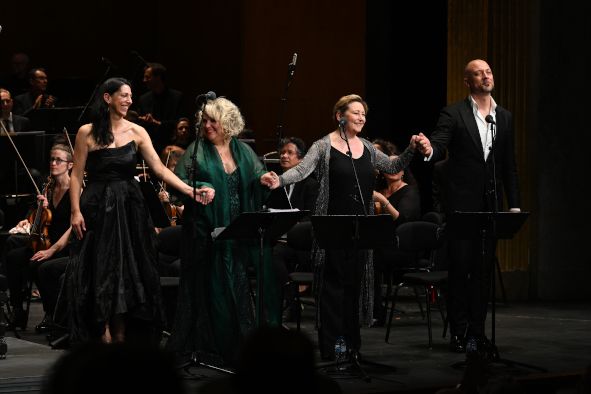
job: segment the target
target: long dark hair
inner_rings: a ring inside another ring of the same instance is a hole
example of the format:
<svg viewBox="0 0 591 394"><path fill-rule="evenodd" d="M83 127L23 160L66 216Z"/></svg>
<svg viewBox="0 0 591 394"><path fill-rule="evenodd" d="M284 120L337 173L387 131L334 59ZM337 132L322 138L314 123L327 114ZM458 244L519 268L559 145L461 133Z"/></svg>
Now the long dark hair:
<svg viewBox="0 0 591 394"><path fill-rule="evenodd" d="M113 142L114 138L111 127L109 113L109 107L103 98L105 93L112 95L120 89L124 85L131 86L129 81L123 78L117 78L108 78L100 87L98 93L95 99L95 103L92 116L92 135L98 146L108 146Z"/></svg>

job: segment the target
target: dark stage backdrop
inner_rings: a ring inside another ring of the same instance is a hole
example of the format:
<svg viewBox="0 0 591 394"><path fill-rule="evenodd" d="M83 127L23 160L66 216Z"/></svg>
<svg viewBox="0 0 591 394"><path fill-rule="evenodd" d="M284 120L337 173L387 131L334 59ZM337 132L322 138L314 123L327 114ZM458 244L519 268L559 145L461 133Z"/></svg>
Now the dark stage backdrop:
<svg viewBox="0 0 591 394"><path fill-rule="evenodd" d="M431 125L432 112L443 104L441 99L445 85L445 1L438 0L435 13L426 14L416 5L416 11L402 13L390 2L362 2L350 0L321 2L311 0L279 2L271 1L196 1L192 2L151 0L122 2L113 0L83 3L67 0L31 4L19 2L3 4L3 31L0 37L0 73L8 73L10 56L18 50L30 54L32 66L46 66L50 79L50 89L73 105L83 105L96 85L105 75L108 63L112 63L108 76L123 76L133 81L135 97L143 93L142 60L161 62L169 69L169 85L182 91L192 100L197 94L212 90L240 104L249 127L255 131L261 153L274 149L281 100L287 79L287 68L293 54L298 53L297 69L289 91L285 115L282 120L284 135L299 135L310 143L334 128L331 115L332 106L340 96L351 93L366 95L372 109L368 129L369 135L382 135L406 141L403 135ZM424 111L415 110L405 116L417 100L421 100Z"/></svg>
<svg viewBox="0 0 591 394"><path fill-rule="evenodd" d="M421 2L406 2L403 8L400 2L388 1L367 1L366 98L370 107L365 136L371 139L379 137L394 142L401 151L406 148L412 135L422 132L428 135L434 130L440 110L446 105L447 0L434 0L429 3L429 12L424 12L425 4ZM432 165L421 160L422 156L417 155L410 167L419 185L423 212L432 209L431 177Z"/></svg>

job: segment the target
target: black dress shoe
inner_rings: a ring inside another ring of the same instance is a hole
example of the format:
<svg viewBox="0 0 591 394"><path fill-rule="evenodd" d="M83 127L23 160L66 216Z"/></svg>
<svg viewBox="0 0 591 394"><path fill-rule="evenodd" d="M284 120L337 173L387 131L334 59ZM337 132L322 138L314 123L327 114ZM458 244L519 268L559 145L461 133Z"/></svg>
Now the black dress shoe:
<svg viewBox="0 0 591 394"><path fill-rule="evenodd" d="M47 332L51 330L53 326L53 322L51 318L46 314L41 322L35 326L35 330L38 334L39 333Z"/></svg>
<svg viewBox="0 0 591 394"><path fill-rule="evenodd" d="M449 350L450 352L459 353L465 353L466 351L466 346L465 339L462 337L456 336L452 336L450 340Z"/></svg>
<svg viewBox="0 0 591 394"><path fill-rule="evenodd" d="M479 352L483 358L488 361L494 361L497 356L497 352L496 348L488 338L485 336L479 339L478 344L478 348Z"/></svg>

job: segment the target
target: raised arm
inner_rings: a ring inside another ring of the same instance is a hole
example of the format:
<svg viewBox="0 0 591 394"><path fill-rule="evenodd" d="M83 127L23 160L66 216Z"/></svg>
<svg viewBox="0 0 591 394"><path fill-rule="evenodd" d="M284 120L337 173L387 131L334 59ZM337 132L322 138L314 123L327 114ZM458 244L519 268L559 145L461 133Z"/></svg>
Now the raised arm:
<svg viewBox="0 0 591 394"><path fill-rule="evenodd" d="M215 195L215 189L205 186L198 188L195 196L192 195L194 191L192 186L184 182L162 163L152 144L150 137L144 128L134 124L134 131L137 138L138 147L144 159L155 174L160 179L170 186L187 196L201 203L206 204L210 203L213 199Z"/></svg>

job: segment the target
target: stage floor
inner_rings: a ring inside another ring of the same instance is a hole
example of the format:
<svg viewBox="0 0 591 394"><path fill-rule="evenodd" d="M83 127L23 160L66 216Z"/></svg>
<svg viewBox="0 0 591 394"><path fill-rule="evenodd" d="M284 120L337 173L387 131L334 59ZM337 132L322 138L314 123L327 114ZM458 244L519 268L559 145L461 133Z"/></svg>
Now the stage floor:
<svg viewBox="0 0 591 394"><path fill-rule="evenodd" d="M541 384L544 389L561 388L555 392L574 393L580 375L586 366L591 365L591 303L510 303L506 305L498 304L496 308L496 342L501 358L545 369L544 373L531 368L518 366L508 367L498 362L487 366L487 376L492 380L508 377L514 377L528 385ZM365 366L365 372L372 378L370 383L349 375L335 375L329 371L322 371L337 380L344 393L431 393L445 387L454 387L462 378L465 368L453 368L453 364L464 360L466 356L448 352L449 338L442 338L443 323L437 310L433 311L433 347L429 350L426 321L422 319L417 304L411 299L399 303L398 307L403 313L397 316L393 324L389 343L384 343L385 327L362 328L362 355L366 360L392 366L396 370ZM8 351L6 359L0 361L0 393L23 392L38 392L44 374L63 351L50 349L44 335L36 334L32 328L42 319L41 304L36 302L32 304L30 329L21 333L21 339L14 338L12 333L8 333ZM193 367L184 372L187 393L196 393L203 384L225 377L221 373L202 367ZM316 343L316 334L313 328L313 309L306 306L302 328ZM486 334L490 337L491 320L489 315ZM295 330L294 325L289 322L288 327Z"/></svg>

